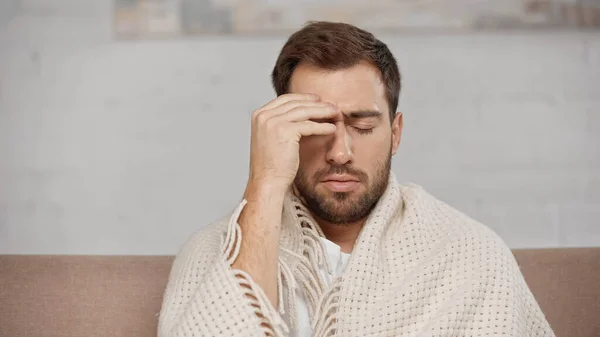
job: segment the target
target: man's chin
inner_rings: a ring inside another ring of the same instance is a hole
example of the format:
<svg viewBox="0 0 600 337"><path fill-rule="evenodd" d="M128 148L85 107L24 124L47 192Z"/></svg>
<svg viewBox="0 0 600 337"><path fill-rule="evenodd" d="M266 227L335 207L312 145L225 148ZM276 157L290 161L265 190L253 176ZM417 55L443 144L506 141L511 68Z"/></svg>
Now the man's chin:
<svg viewBox="0 0 600 337"><path fill-rule="evenodd" d="M357 190L346 192L338 192L332 191L328 189L324 189L321 191L317 191L317 195L320 201L324 204L328 204L335 207L350 208L357 202L359 201L362 195L361 191Z"/></svg>
<svg viewBox="0 0 600 337"><path fill-rule="evenodd" d="M329 222L333 224L342 224L347 223L347 217L353 210L354 203L348 201L334 200L330 198L324 202L320 203L319 208L318 206L319 211L315 212L318 217ZM313 211L317 211L314 208Z"/></svg>
<svg viewBox="0 0 600 337"><path fill-rule="evenodd" d="M332 224L346 224L354 222L354 217L348 218L348 216L356 212L356 207L360 205L360 201L363 196L360 190L355 190L348 192L335 192L317 184L310 194L302 200L308 208L318 217Z"/></svg>

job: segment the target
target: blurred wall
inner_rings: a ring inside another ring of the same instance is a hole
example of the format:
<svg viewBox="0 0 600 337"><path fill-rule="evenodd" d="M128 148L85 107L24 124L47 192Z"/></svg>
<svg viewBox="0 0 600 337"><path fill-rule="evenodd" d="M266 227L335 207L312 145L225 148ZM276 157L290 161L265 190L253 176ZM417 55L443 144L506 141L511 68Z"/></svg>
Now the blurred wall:
<svg viewBox="0 0 600 337"><path fill-rule="evenodd" d="M0 30L0 253L89 254L174 254L191 234L234 208L243 194L248 168L249 119L251 111L273 98L268 74L286 37L205 37L147 41L114 41L112 33L112 0L1 1ZM494 229L511 247L600 246L600 35L595 31L528 31L380 36L396 54L405 79L399 108L405 113L405 130L399 155L394 158L393 170L401 181L419 183L436 196Z"/></svg>

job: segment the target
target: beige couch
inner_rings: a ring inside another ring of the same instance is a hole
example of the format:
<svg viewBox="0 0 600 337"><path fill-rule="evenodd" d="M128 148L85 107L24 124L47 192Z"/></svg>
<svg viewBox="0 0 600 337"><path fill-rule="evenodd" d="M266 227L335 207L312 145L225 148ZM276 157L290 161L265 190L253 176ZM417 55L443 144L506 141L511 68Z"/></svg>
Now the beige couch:
<svg viewBox="0 0 600 337"><path fill-rule="evenodd" d="M157 316L173 257L165 256L57 256L2 255L0 259L0 336L15 337L73 336L82 337L110 337L114 336L147 337L156 335ZM558 337L600 337L600 248L520 250L514 251L526 279Z"/></svg>

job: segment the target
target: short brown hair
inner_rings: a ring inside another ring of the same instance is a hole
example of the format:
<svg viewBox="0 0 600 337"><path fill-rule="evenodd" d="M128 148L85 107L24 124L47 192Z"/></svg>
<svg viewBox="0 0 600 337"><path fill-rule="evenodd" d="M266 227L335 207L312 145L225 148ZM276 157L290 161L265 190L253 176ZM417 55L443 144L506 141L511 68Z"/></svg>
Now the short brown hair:
<svg viewBox="0 0 600 337"><path fill-rule="evenodd" d="M337 70L351 67L362 61L369 62L378 68L381 73L382 79L386 89L386 97L390 111L390 121L395 114L398 104L401 85L401 77L396 60L388 48L386 44L375 38L373 34L349 24L333 22L314 21L309 23L301 29L290 36L281 51L272 72L272 84L278 96L288 92L290 79L296 66L302 62L328 70Z"/></svg>

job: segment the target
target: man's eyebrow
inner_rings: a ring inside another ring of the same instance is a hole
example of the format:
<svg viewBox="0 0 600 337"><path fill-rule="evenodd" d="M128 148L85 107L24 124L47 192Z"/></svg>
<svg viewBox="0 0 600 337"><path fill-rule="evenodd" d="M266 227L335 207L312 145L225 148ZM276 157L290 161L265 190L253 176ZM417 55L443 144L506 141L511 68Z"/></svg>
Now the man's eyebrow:
<svg viewBox="0 0 600 337"><path fill-rule="evenodd" d="M343 112L343 113L346 117L353 118L358 118L356 119L363 118L374 117L381 118L383 114L379 111L375 110L354 110L356 111Z"/></svg>

